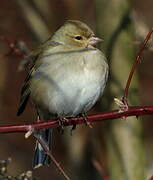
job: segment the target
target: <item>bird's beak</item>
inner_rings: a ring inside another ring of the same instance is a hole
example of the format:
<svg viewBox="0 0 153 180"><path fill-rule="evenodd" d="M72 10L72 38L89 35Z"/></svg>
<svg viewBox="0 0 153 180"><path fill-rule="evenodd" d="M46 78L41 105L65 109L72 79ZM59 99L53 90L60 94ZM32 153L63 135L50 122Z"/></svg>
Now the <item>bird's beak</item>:
<svg viewBox="0 0 153 180"><path fill-rule="evenodd" d="M89 38L89 45L93 45L92 46L97 44L98 43L103 41L103 40L95 36L93 36Z"/></svg>

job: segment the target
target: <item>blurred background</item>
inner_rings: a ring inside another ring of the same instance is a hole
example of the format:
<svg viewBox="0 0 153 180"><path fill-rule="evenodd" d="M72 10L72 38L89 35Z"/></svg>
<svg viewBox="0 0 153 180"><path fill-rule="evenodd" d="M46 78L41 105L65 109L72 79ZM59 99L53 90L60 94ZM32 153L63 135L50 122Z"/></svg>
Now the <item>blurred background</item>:
<svg viewBox="0 0 153 180"><path fill-rule="evenodd" d="M71 19L80 20L88 24L103 41L99 47L107 56L110 69L109 79L105 93L101 99L89 113L95 113L104 111L108 111L118 108L114 102L114 97L121 98L123 95L125 84L139 45L153 25L153 10L153 0L135 0L131 1L125 0L73 0L51 0L0 0L0 37L4 36L11 40L23 40L31 50L36 48L59 28L66 20ZM57 130L54 130L52 151L54 155L65 171L73 180L136 180L143 180L153 175L153 145L152 116L144 116L146 117L131 118L95 123L91 129L85 125L78 126L71 137L70 128L66 128L63 135L59 134ZM21 86L27 74L25 70L19 70L19 66L22 59L14 55L5 56L9 49L7 44L0 40L0 125L28 123L34 122L37 118L34 108L30 103L21 117L17 117L16 114L19 102ZM10 174L16 175L31 169L35 141L32 136L25 140L23 133L16 133L12 134L0 134L0 159L12 158L12 162L9 166L9 170ZM153 48L151 39L149 46L144 52L141 64L139 65L132 81L129 96L129 105L153 105L153 100L152 96L153 88ZM59 180L64 179L57 170L53 163L48 167L43 167L33 171L35 178L39 180L43 179L48 180L52 179Z"/></svg>

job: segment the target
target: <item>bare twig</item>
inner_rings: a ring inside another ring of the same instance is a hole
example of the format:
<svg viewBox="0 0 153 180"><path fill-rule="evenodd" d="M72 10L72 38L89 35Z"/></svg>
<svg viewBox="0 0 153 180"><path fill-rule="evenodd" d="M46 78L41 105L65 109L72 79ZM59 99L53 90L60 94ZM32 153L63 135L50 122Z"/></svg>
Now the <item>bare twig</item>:
<svg viewBox="0 0 153 180"><path fill-rule="evenodd" d="M142 54L147 44L150 39L153 32L153 28L147 35L145 39L141 45L140 44L140 48L138 52L134 63L130 72L126 85L124 92L124 97L123 95L122 101L124 104L124 105L128 106L128 101L127 101L129 89L133 75L135 71L138 64L140 63Z"/></svg>
<svg viewBox="0 0 153 180"><path fill-rule="evenodd" d="M91 115L88 116L88 120L90 123L99 122L106 120L112 120L124 117L134 116L147 115L152 114L153 116L153 106L130 106L127 111L122 111L116 110L108 112ZM0 126L0 133L8 133L23 132L27 132L32 129L34 130L38 130L48 128L54 128L59 127L59 121L57 120L52 120L48 121L41 121L37 123L16 125L8 125ZM80 117L81 118L70 118L69 121L65 122L64 125L67 126L85 123L84 118Z"/></svg>
<svg viewBox="0 0 153 180"><path fill-rule="evenodd" d="M59 171L60 172L61 172L63 176L64 176L66 180L70 180L70 179L63 169L52 154L49 149L47 143L46 145L45 140L44 142L42 138L40 138L40 136L36 133L34 133L34 136L41 145L46 153L51 159L56 166Z"/></svg>
<svg viewBox="0 0 153 180"><path fill-rule="evenodd" d="M5 54L5 55L9 55L14 54L19 57L23 57L29 53L29 50L25 43L22 41L15 41L10 39L5 36L1 35L0 38L0 40L7 44L10 50L10 51Z"/></svg>
<svg viewBox="0 0 153 180"><path fill-rule="evenodd" d="M105 180L110 180L110 179L106 172L105 171L103 166L102 163L96 160L93 160L93 163L95 167L99 173L102 179Z"/></svg>
<svg viewBox="0 0 153 180"><path fill-rule="evenodd" d="M9 49L9 50L10 51L3 55L5 56L12 55L12 54L16 56L17 57L21 58L21 61L19 63L18 70L20 71L25 70L29 70L30 64L32 64L33 60L34 59L30 56L29 55L31 51L25 42L21 40L12 40L7 37L3 35L1 35L0 38L0 40L4 42L4 43L8 45Z"/></svg>

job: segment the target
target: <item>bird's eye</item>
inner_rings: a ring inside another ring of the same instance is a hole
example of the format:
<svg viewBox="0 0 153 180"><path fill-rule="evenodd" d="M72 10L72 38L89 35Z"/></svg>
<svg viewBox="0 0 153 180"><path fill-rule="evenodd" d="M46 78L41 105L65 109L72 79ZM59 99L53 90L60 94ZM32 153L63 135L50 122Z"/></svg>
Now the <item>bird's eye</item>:
<svg viewBox="0 0 153 180"><path fill-rule="evenodd" d="M82 37L82 36L77 35L76 37L75 35L75 39L80 40L84 39Z"/></svg>

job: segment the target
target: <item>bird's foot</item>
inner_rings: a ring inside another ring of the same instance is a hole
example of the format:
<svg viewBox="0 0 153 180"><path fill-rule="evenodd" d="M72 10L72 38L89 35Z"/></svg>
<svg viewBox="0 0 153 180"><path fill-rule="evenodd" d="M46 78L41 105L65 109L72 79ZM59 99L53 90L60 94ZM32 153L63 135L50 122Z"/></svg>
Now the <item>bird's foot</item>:
<svg viewBox="0 0 153 180"><path fill-rule="evenodd" d="M68 120L66 117L59 117L59 128L58 129L61 134L65 133L64 132L64 128L65 124L69 121Z"/></svg>
<svg viewBox="0 0 153 180"><path fill-rule="evenodd" d="M72 136L73 132L76 128L77 127L75 123L73 126L72 124L71 133Z"/></svg>

